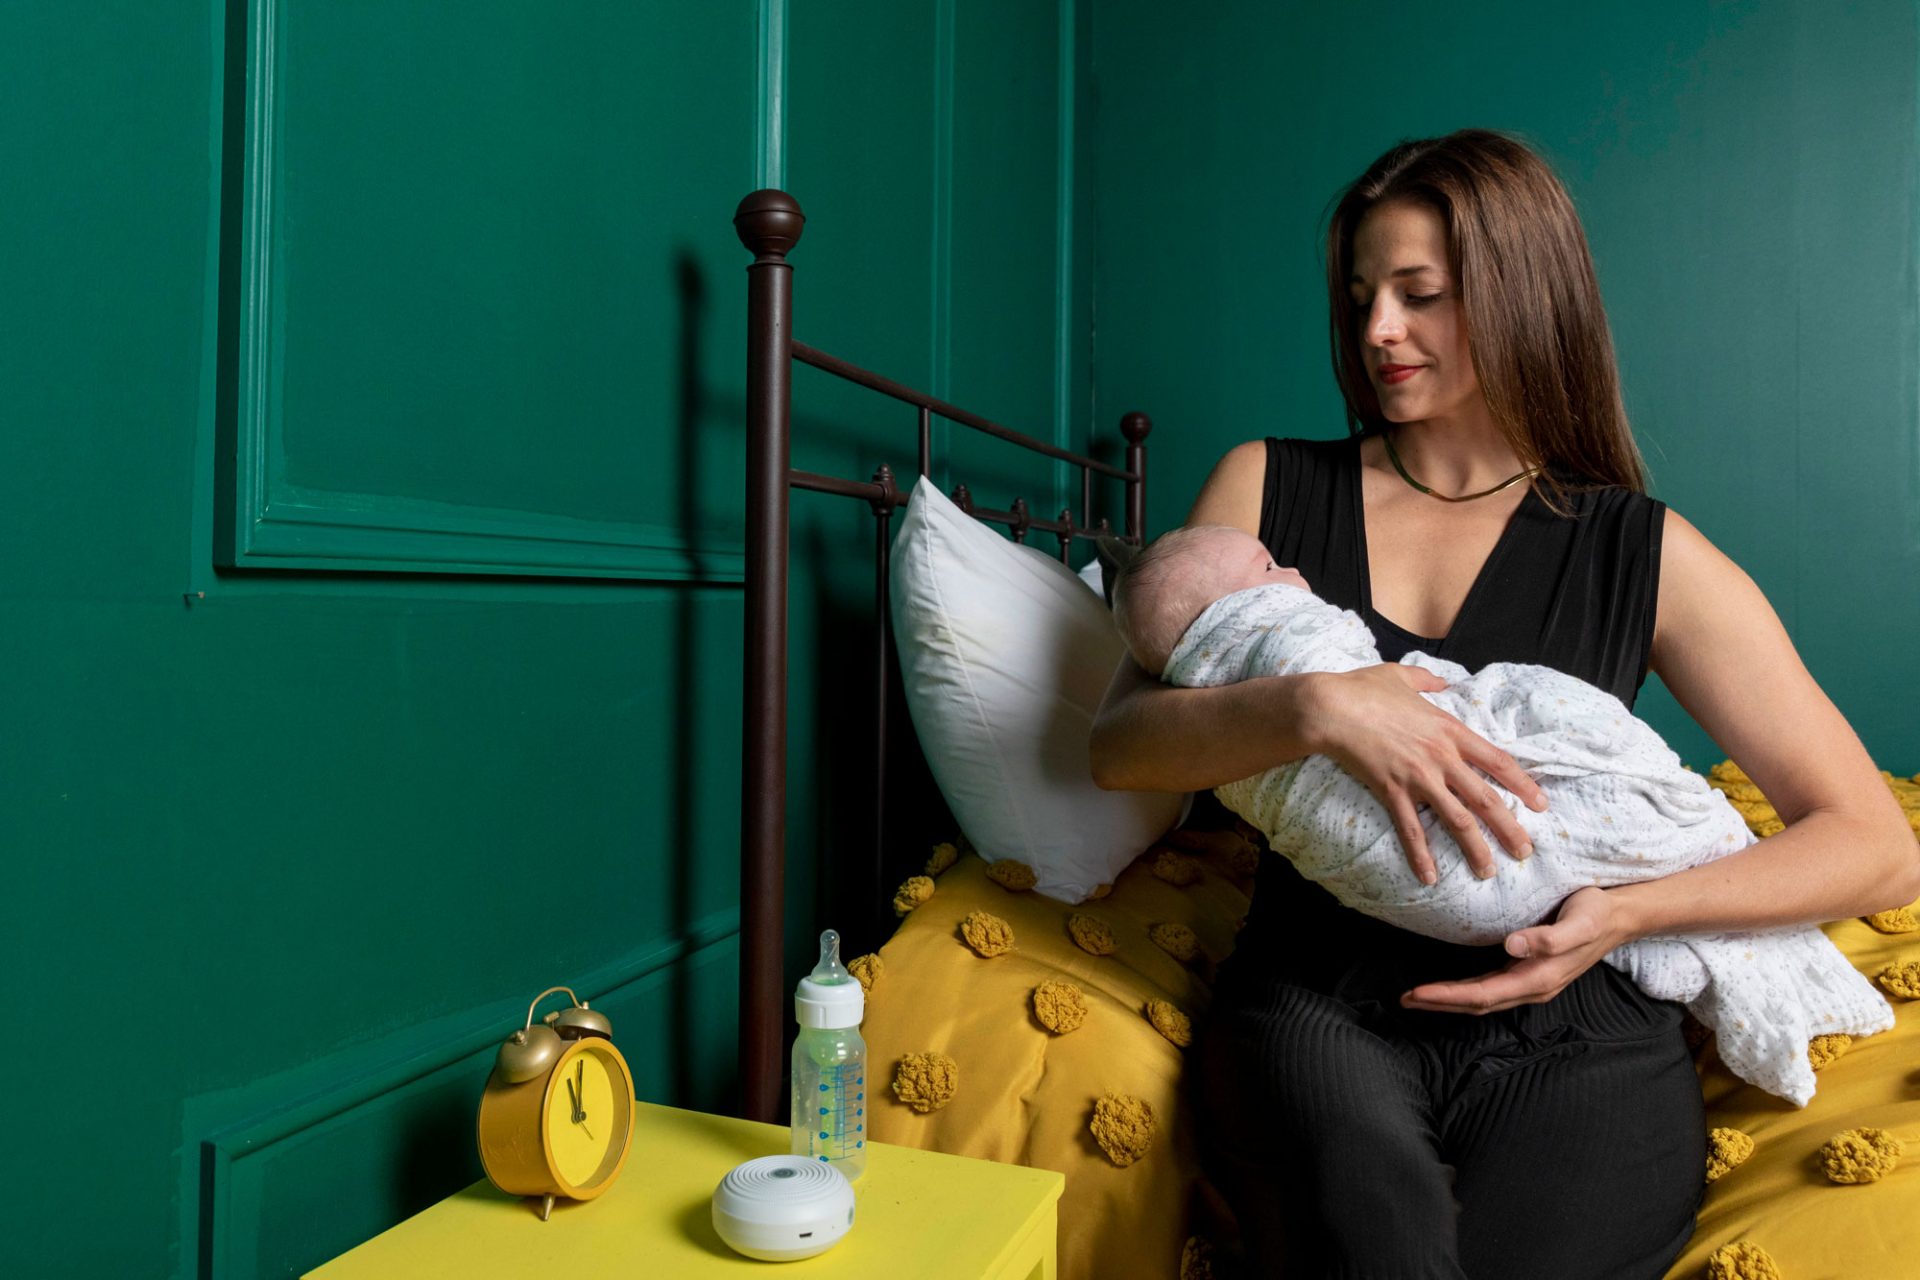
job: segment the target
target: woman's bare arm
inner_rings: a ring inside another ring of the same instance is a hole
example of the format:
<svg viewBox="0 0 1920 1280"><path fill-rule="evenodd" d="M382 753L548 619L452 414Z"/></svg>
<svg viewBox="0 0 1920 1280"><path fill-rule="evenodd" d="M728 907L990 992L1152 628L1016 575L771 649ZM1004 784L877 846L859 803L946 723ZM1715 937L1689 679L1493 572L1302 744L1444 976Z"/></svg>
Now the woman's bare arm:
<svg viewBox="0 0 1920 1280"><path fill-rule="evenodd" d="M1861 741L1806 669L1772 607L1750 577L1684 518L1667 511L1653 665L1678 702L1765 793L1787 828L1737 854L1668 877L1615 890L1641 934L1759 928L1831 920L1904 905L1920 895L1920 847Z"/></svg>
<svg viewBox="0 0 1920 1280"><path fill-rule="evenodd" d="M1317 749L1310 737L1310 689L1318 674L1264 677L1212 688L1178 688L1159 683L1129 658L1121 659L1092 727L1091 758L1094 781L1104 789L1190 791L1212 789L1314 753Z"/></svg>

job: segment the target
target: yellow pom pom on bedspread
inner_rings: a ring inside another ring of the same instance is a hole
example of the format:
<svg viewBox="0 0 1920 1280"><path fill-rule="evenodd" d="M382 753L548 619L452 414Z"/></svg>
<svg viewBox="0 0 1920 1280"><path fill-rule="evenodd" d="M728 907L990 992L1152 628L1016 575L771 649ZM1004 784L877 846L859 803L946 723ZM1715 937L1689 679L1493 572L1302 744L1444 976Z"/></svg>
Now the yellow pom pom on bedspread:
<svg viewBox="0 0 1920 1280"><path fill-rule="evenodd" d="M1084 992L1077 986L1065 981L1049 980L1039 984L1033 991L1032 1003L1036 1019L1050 1031L1057 1034L1066 1034L1079 1028L1087 1019L1088 1007Z"/></svg>
<svg viewBox="0 0 1920 1280"><path fill-rule="evenodd" d="M1194 1236L1187 1241L1182 1251L1178 1280L1215 1280L1213 1261L1214 1252L1212 1244L1202 1237Z"/></svg>
<svg viewBox="0 0 1920 1280"><path fill-rule="evenodd" d="M958 1065L951 1056L937 1052L907 1054L898 1062L892 1087L899 1100L917 1112L924 1114L944 1107L954 1098L958 1082Z"/></svg>
<svg viewBox="0 0 1920 1280"><path fill-rule="evenodd" d="M1770 1255L1758 1246L1744 1241L1725 1246L1715 1251L1709 1259L1707 1267L1708 1280L1783 1280L1782 1274Z"/></svg>
<svg viewBox="0 0 1920 1280"><path fill-rule="evenodd" d="M1001 860L990 864L987 876L1010 892L1022 892L1033 889L1037 881L1036 874L1030 866L1014 860Z"/></svg>
<svg viewBox="0 0 1920 1280"><path fill-rule="evenodd" d="M958 856L957 846L949 841L935 844L926 864L924 874L930 877L937 877L956 863Z"/></svg>
<svg viewBox="0 0 1920 1280"><path fill-rule="evenodd" d="M1200 953L1197 937L1190 928L1177 922L1158 922L1149 929L1149 936L1154 943L1175 959L1185 963L1192 962Z"/></svg>
<svg viewBox="0 0 1920 1280"><path fill-rule="evenodd" d="M1091 955L1104 956L1112 954L1118 946L1111 929L1105 922L1095 917L1075 912L1068 917L1067 926L1074 943Z"/></svg>
<svg viewBox="0 0 1920 1280"><path fill-rule="evenodd" d="M855 958L847 963L847 970L860 984L865 992L870 994L874 985L884 970L884 963L879 955L870 953Z"/></svg>
<svg viewBox="0 0 1920 1280"><path fill-rule="evenodd" d="M1904 906L1868 915L1864 918L1871 927L1882 933L1897 934L1914 932L1920 929L1920 920L1912 906Z"/></svg>
<svg viewBox="0 0 1920 1280"><path fill-rule="evenodd" d="M896 915L904 917L931 898L935 891L935 883L929 876L912 876L902 883L894 896L892 905Z"/></svg>
<svg viewBox="0 0 1920 1280"><path fill-rule="evenodd" d="M1822 1172L1834 1183L1855 1184L1877 1181L1892 1171L1903 1153L1904 1145L1899 1138L1882 1129L1869 1127L1844 1131L1827 1141L1818 1154L1818 1162Z"/></svg>
<svg viewBox="0 0 1920 1280"><path fill-rule="evenodd" d="M1853 1036L1843 1033L1817 1035L1809 1042L1808 1053L1810 1066L1817 1072L1840 1058L1853 1045Z"/></svg>
<svg viewBox="0 0 1920 1280"><path fill-rule="evenodd" d="M1755 1145L1752 1137L1736 1129L1717 1127L1710 1131L1705 1177L1707 1182L1712 1183L1743 1163L1752 1155Z"/></svg>
<svg viewBox="0 0 1920 1280"><path fill-rule="evenodd" d="M1145 1100L1126 1094L1108 1093L1096 1102L1089 1124L1093 1137L1115 1166L1123 1168L1142 1158L1151 1147L1154 1135L1154 1118L1152 1108Z"/></svg>
<svg viewBox="0 0 1920 1280"><path fill-rule="evenodd" d="M1920 959L1905 959L1883 967L1877 973L1874 978L1886 993L1902 1000L1920 999Z"/></svg>
<svg viewBox="0 0 1920 1280"><path fill-rule="evenodd" d="M982 957L989 958L1005 954L1014 948L1014 935L1011 925L1001 917L985 911L977 910L967 913L959 925L959 933L968 946Z"/></svg>
<svg viewBox="0 0 1920 1280"><path fill-rule="evenodd" d="M1199 882L1203 876L1199 862L1194 858L1171 849L1161 849L1156 853L1153 865L1153 871L1156 877L1177 887L1186 887Z"/></svg>
<svg viewBox="0 0 1920 1280"><path fill-rule="evenodd" d="M1193 1029L1189 1017L1170 1002L1159 999L1150 999L1146 1004L1144 1013L1149 1023L1170 1042L1182 1048L1189 1046L1193 1038Z"/></svg>

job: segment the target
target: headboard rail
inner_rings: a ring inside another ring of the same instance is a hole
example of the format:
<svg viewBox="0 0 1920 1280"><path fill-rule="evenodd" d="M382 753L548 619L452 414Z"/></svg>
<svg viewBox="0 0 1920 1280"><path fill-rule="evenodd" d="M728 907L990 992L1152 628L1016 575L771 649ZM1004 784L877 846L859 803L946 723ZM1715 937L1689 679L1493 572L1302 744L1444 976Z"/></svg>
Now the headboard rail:
<svg viewBox="0 0 1920 1280"><path fill-rule="evenodd" d="M996 423L796 340L791 345L793 358L832 374L932 412L946 419L1019 445L1035 452L1122 480L1134 479L1133 472L1044 442Z"/></svg>
<svg viewBox="0 0 1920 1280"><path fill-rule="evenodd" d="M733 219L741 243L756 256L748 268L747 479L742 791L740 1053L743 1077L742 1115L769 1123L778 1116L784 1022L783 943L787 698L787 611L790 489L798 488L864 500L875 514L877 615L875 620L876 760L870 865L875 912L884 911L882 819L884 811L890 630L888 594L891 514L910 502L885 464L864 482L793 469L791 465L791 364L795 359L918 408L918 474L931 471L931 419L935 415L1080 469L1081 506L1078 520L1069 506L1055 519L1035 518L1022 498L1005 510L978 507L964 484L954 489L954 502L973 517L1008 527L1017 542L1038 531L1058 537L1063 563L1075 539L1093 539L1111 531L1109 521L1092 516L1094 475L1125 483L1125 539L1137 543L1144 537L1146 414L1128 413L1120 425L1127 444L1124 468L1041 441L792 339L791 250L806 223L797 201L781 190L763 189L743 198Z"/></svg>
<svg viewBox="0 0 1920 1280"><path fill-rule="evenodd" d="M1052 533L1061 540L1060 559L1067 561L1073 539L1093 540L1112 533L1109 520L1102 516L1089 527L1075 522L1071 508L1063 508L1056 520L1034 517L1024 499L1016 498L1007 511L982 507L975 503L967 486L961 483L952 493L954 503L973 518L1008 527L1015 542L1024 543L1032 532ZM871 481L861 482L795 469L789 473L792 487L856 498L867 502L877 511L894 511L909 505L910 495L896 485L891 467L883 464Z"/></svg>

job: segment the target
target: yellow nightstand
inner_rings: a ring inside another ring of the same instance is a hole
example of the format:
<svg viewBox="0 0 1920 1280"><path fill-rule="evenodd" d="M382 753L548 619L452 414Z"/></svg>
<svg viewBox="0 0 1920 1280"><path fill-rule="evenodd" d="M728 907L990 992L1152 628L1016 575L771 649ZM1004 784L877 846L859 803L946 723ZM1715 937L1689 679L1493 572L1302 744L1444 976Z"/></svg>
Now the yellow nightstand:
<svg viewBox="0 0 1920 1280"><path fill-rule="evenodd" d="M312 1280L461 1280L620 1277L690 1280L757 1273L770 1280L885 1277L903 1280L1056 1280L1056 1204L1065 1184L1062 1174L870 1142L867 1172L856 1185L856 1226L839 1245L814 1258L788 1263L757 1262L734 1253L714 1234L710 1197L727 1170L748 1159L788 1151L787 1128L638 1102L631 1155L617 1182L595 1202L556 1202L551 1221L542 1223L528 1201L504 1195L483 1179L308 1274Z"/></svg>

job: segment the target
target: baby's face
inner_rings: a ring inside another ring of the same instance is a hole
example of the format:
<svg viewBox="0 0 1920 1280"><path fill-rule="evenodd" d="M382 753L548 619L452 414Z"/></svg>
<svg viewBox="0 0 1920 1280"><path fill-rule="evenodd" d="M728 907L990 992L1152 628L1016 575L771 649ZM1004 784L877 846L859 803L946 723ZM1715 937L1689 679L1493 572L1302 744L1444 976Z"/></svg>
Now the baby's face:
<svg viewBox="0 0 1920 1280"><path fill-rule="evenodd" d="M1207 551L1213 563L1212 594L1215 599L1244 589L1284 582L1310 591L1307 581L1294 568L1277 566L1265 546L1258 538L1239 530L1223 530L1211 539Z"/></svg>
<svg viewBox="0 0 1920 1280"><path fill-rule="evenodd" d="M1209 605L1233 593L1257 587L1286 584L1310 591L1308 583L1296 570L1277 566L1259 539L1241 530L1222 527L1205 527L1182 532L1179 541L1166 544L1164 554L1154 559L1155 572L1124 581L1123 629L1131 652L1144 668L1158 675L1179 638Z"/></svg>

